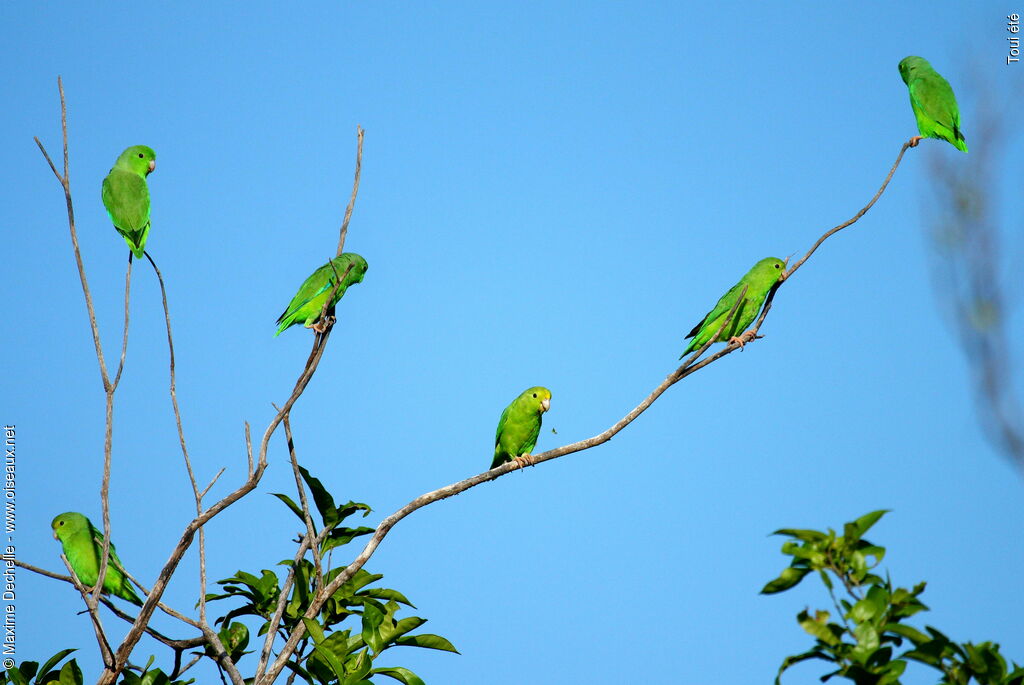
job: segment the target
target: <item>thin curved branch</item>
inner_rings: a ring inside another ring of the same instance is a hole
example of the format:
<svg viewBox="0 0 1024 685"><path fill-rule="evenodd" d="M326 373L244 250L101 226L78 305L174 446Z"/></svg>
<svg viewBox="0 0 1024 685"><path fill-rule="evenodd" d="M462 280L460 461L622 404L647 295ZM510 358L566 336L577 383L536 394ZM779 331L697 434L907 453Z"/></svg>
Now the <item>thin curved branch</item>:
<svg viewBox="0 0 1024 685"><path fill-rule="evenodd" d="M121 353L118 366L112 384L112 388L116 389L119 383L124 367L128 342L130 302L130 290L133 256L130 250L128 252L128 263L126 271L124 309L124 321Z"/></svg>
<svg viewBox="0 0 1024 685"><path fill-rule="evenodd" d="M170 314L165 284L162 274L149 253L144 252L155 273L160 287L165 321L169 354L169 393L172 404L180 446L190 484L192 488L197 516L202 513L202 493L199 488L191 462L183 429L180 409L176 394L176 372L175 355ZM200 527L198 548L199 554L199 580L200 584L199 599L199 620L204 630L208 628L206 616L206 596L207 592L205 531Z"/></svg>
<svg viewBox="0 0 1024 685"><path fill-rule="evenodd" d="M518 464L508 462L490 470L419 496L381 521L371 538L357 557L315 596L304 616L312 618L318 613L326 600L366 564L391 529L401 520L420 508L465 491L482 483L490 481L518 469ZM740 348L741 344L731 342L723 349L697 363L692 362L714 342L713 338L661 382L644 400L608 429L590 438L534 455L535 464L598 446L608 441L637 418L672 385ZM895 162L891 168L882 185L866 206L849 220L831 229L819 238L808 252L786 274L786 280L809 258L826 239L860 219L872 207L882 194L893 176L909 144L904 143ZM306 631L301 621L292 632L273 664L269 667L263 679L257 674L255 682L267 685L275 680ZM752 339L757 339L757 332L767 313L772 298L784 280L779 280L771 290L755 327L751 329Z"/></svg>
<svg viewBox="0 0 1024 685"><path fill-rule="evenodd" d="M756 335L771 308L777 290L787 280L804 264L825 240L839 231L855 223L869 211L881 196L887 187L900 163L907 149L911 147L909 140L903 144L897 157L879 189L867 204L850 219L834 227L823 234L814 244L809 251L784 274L783 279L776 283L770 291L767 297L761 313L752 331Z"/></svg>
<svg viewBox="0 0 1024 685"><path fill-rule="evenodd" d="M336 256L340 256L343 252L344 245L346 238L349 224L358 192L361 174L361 164L364 135L364 131L361 126L357 126L357 153L355 167L353 187L348 204L346 208L339 234L339 239Z"/></svg>
<svg viewBox="0 0 1024 685"><path fill-rule="evenodd" d="M69 581L81 595L87 606L87 612L91 620L97 640L100 646L101 655L105 666L109 667L113 660L113 651L107 638L99 616L98 609L89 600L89 588L84 585L77 575L66 556L62 553L60 557L69 573Z"/></svg>
<svg viewBox="0 0 1024 685"><path fill-rule="evenodd" d="M291 429L289 416L285 416L283 421L288 450L304 520L306 527L306 535L310 541L315 540L316 534L310 511L303 481L295 453L293 437ZM316 577L316 589L317 591L323 586L323 572L321 559L319 551L319 546L310 542L309 548L313 555Z"/></svg>

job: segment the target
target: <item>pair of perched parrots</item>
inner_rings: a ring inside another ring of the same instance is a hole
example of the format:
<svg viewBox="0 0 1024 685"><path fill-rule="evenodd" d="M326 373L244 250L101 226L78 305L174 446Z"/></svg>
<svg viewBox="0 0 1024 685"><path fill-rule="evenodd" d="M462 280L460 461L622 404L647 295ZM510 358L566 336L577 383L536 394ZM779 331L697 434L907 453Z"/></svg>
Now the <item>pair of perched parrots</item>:
<svg viewBox="0 0 1024 685"><path fill-rule="evenodd" d="M751 340L746 330L758 314L769 292L786 274L786 261L773 257L760 260L741 280L719 299L716 305L685 337L692 338L682 357L703 347L707 342L735 342L742 345ZM116 230L125 240L135 257L142 258L150 227L150 202L146 178L155 168L155 152L147 146L131 146L122 153L102 183L102 200ZM960 127L958 106L950 84L921 57L911 56L899 62L899 72L909 91L910 99L920 135L911 139L910 146L916 146L924 136L944 140L966 153L968 149ZM326 301L331 298L327 309L329 316L350 285L361 282L367 269L366 260L356 253L344 253L317 269L305 280L278 321L277 335L297 322L322 333L327 323L319 321ZM550 408L551 391L538 385L522 392L501 414L496 433L492 469L512 460L519 468L534 463L531 454L538 440L543 414ZM77 577L88 587L97 581L103 536L84 515L70 511L53 518L52 529ZM112 544L103 590L139 606L141 601L126 576Z"/></svg>

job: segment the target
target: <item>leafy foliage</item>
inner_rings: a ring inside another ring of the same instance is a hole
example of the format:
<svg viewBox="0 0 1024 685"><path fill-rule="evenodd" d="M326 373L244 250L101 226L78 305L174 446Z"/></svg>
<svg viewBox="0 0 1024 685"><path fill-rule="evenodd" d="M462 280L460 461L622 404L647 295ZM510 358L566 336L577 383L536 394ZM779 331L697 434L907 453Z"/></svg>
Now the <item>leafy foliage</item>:
<svg viewBox="0 0 1024 685"><path fill-rule="evenodd" d="M798 624L815 639L815 646L800 654L785 657L774 682L779 685L783 672L797 663L814 659L828 662L836 668L821 677L822 682L839 675L859 685L896 685L911 660L940 671L939 685L967 685L972 681L982 685L1024 685L1024 668L1014 663L1009 666L995 643L956 643L932 626L925 626L924 630L905 624L904 620L929 609L918 599L926 587L923 581L910 589L894 587L888 575L884 578L873 572L885 556L885 549L863 539L864 534L887 512L879 509L845 524L841 536L831 529L826 532L800 529L781 529L773 533L791 538L782 545L782 554L792 557L791 564L761 590L765 594L781 593L794 587L810 574L816 573L829 593L838 618L838 623L827 610L801 611L797 616ZM907 641L909 649L894 657L895 651L902 647ZM842 596L836 596L837 582Z"/></svg>
<svg viewBox="0 0 1024 685"><path fill-rule="evenodd" d="M0 685L83 685L83 673L74 658L67 662L59 669L55 669L56 665L76 650L72 649L64 649L54 655L40 667L37 661L25 661L0 673ZM195 681L173 681L159 669L150 670L153 660L152 656L141 673L125 672L122 677L121 685L189 685Z"/></svg>
<svg viewBox="0 0 1024 685"><path fill-rule="evenodd" d="M288 569L291 582L264 568L259 575L239 570L235 575L217 582L224 592L208 594L207 600L240 599L244 602L214 622L224 626L219 635L233 661L244 654L249 641L248 630L234 618L253 616L263 619L256 635L265 636L272 628L273 618L284 593L287 597L276 631L283 640L302 622L306 632L287 667L308 683L351 685L372 682L373 675L385 675L408 685L416 685L424 682L410 670L398 667L375 667L375 661L384 651L396 646L408 646L458 652L448 639L432 634L410 634L427 620L414 616L397 618L402 606L415 608L403 593L393 589L371 586L384 576L361 569L328 598L314 618L305 616L317 591L345 571L345 567L326 568L319 577L315 561L304 558L279 562ZM338 505L320 481L299 466L300 473L309 489L323 526L317 547L319 559L326 560L329 552L373 531L373 527L344 527L345 520L360 511L366 516L372 510L365 504L354 502ZM274 493L299 519L305 529L305 518L301 506L286 494ZM351 625L342 627L351 618Z"/></svg>

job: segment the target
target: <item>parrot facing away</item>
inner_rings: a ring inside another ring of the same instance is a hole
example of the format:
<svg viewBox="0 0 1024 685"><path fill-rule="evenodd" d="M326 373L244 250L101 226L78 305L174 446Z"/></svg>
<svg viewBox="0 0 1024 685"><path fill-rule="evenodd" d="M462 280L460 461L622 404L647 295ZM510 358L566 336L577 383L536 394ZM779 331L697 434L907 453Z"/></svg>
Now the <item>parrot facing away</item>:
<svg viewBox="0 0 1024 685"><path fill-rule="evenodd" d="M725 322L744 289L743 301L738 305L731 321L715 339L716 342L735 341L742 346L751 339L744 331L756 318L771 287L785 275L786 261L773 257L760 260L746 275L724 295L720 298L714 308L687 334L686 338L693 338L679 359L704 346Z"/></svg>
<svg viewBox="0 0 1024 685"><path fill-rule="evenodd" d="M550 409L551 391L544 387L537 386L524 390L502 413L497 427L493 460L490 469L512 460L521 468L534 463L531 453L536 444L542 424L542 414Z"/></svg>
<svg viewBox="0 0 1024 685"><path fill-rule="evenodd" d="M156 168L155 152L147 146L137 145L130 147L123 151L102 183L101 195L103 203L115 228L123 237L135 256L140 259L144 256L146 242L150 228L150 200L146 177Z"/></svg>
<svg viewBox="0 0 1024 685"><path fill-rule="evenodd" d="M360 255L353 253L343 253L315 271L303 282L298 291L277 321L279 325L275 337L290 326L302 322L306 328L311 328L321 334L327 326L319 320L322 308L338 278L343 278L328 308L328 316L332 316L335 307L350 285L362 282L368 266L366 260Z"/></svg>
<svg viewBox="0 0 1024 685"><path fill-rule="evenodd" d="M927 137L945 140L966 154L969 150L960 127L959 109L951 86L925 59L915 56L909 56L900 61L898 68L902 79L908 87L910 100L920 135L911 140L910 147L916 146L923 137Z"/></svg>
<svg viewBox="0 0 1024 685"><path fill-rule="evenodd" d="M55 517L51 524L54 538L61 542L64 554L78 578L87 587L94 586L98 577L102 548L103 536L84 515L74 512L66 512ZM112 543L109 547L109 558L103 586L103 593L111 594L139 606L143 603L122 571L123 566Z"/></svg>

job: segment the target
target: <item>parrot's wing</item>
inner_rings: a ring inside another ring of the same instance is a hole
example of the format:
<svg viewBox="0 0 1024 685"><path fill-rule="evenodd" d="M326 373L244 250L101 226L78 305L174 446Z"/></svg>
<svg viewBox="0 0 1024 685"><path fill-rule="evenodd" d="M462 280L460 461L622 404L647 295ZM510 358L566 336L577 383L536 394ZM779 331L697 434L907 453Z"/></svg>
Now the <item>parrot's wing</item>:
<svg viewBox="0 0 1024 685"><path fill-rule="evenodd" d="M525 454L532 454L538 439L542 422L542 417L538 413L535 417L531 417L533 424L521 451Z"/></svg>
<svg viewBox="0 0 1024 685"><path fill-rule="evenodd" d="M499 420L496 431L495 443L495 447L497 447L502 433L506 424L510 410L512 406L511 404L505 408L502 413Z"/></svg>
<svg viewBox="0 0 1024 685"><path fill-rule="evenodd" d="M952 89L946 80L936 72L931 74L926 77L914 79L909 86L910 97L921 112L935 123L945 128L955 136L955 132L959 130L959 112Z"/></svg>
<svg viewBox="0 0 1024 685"><path fill-rule="evenodd" d="M145 179L137 174L114 170L104 180L102 186L102 200L115 227L120 230L134 233L143 229L150 222L150 203L148 189Z"/></svg>
<svg viewBox="0 0 1024 685"><path fill-rule="evenodd" d="M334 280L333 275L324 274L324 269L330 270L330 265L318 269L302 283L298 291L276 322L280 323L286 318L297 311L317 297L332 288ZM325 281L321 282L325 277Z"/></svg>
<svg viewBox="0 0 1024 685"><path fill-rule="evenodd" d="M702 327L707 323L712 322L722 315L727 313L733 306L746 284L741 281L735 285L724 295L720 298L713 309L683 338L686 339L696 336Z"/></svg>

